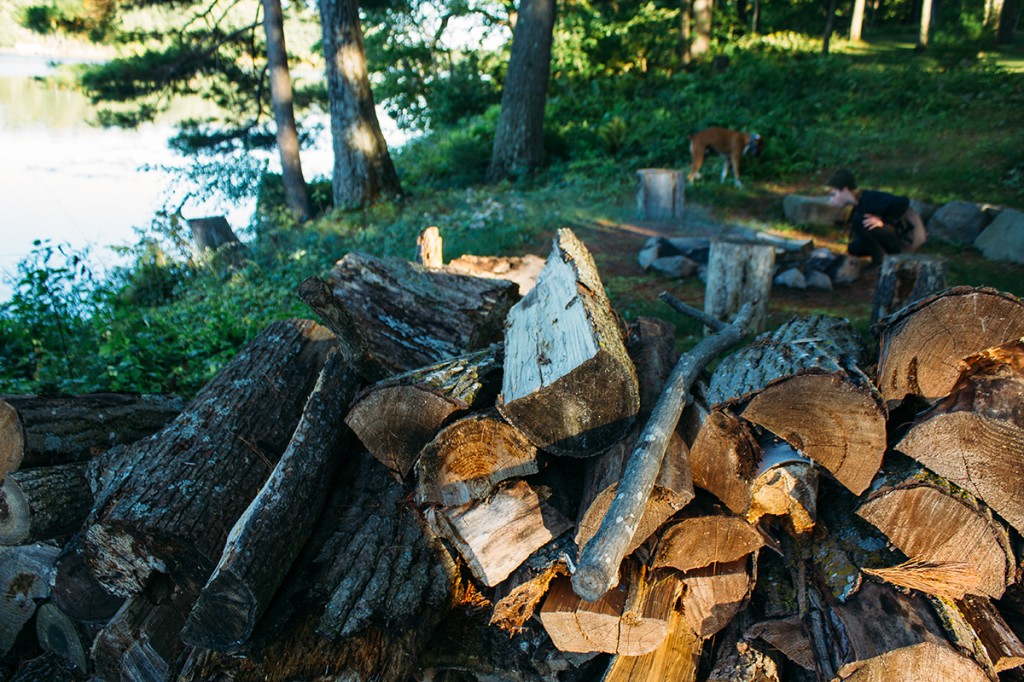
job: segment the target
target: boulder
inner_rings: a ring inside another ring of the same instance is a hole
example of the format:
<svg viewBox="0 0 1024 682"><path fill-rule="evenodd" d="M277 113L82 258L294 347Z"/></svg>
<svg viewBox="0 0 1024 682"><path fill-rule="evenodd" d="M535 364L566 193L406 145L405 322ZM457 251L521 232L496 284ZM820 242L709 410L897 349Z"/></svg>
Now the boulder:
<svg viewBox="0 0 1024 682"><path fill-rule="evenodd" d="M928 221L935 212L936 208L934 205L914 199L910 199L910 206L921 218L923 222L927 223Z"/></svg>
<svg viewBox="0 0 1024 682"><path fill-rule="evenodd" d="M805 276L799 268L791 268L776 276L773 281L774 285L797 289L807 289L807 281Z"/></svg>
<svg viewBox="0 0 1024 682"><path fill-rule="evenodd" d="M831 291L833 288L832 281L826 273L819 270L809 270L805 276L807 287L812 288Z"/></svg>
<svg viewBox="0 0 1024 682"><path fill-rule="evenodd" d="M1024 213L1011 209L1004 209L994 221L980 233L974 242L974 246L988 259L1000 261L1009 261L1017 263L1024 263Z"/></svg>
<svg viewBox="0 0 1024 682"><path fill-rule="evenodd" d="M699 264L683 255L676 255L657 258L651 264L649 268L664 275L675 278L683 278L691 276L695 273Z"/></svg>
<svg viewBox="0 0 1024 682"><path fill-rule="evenodd" d="M827 196L807 196L791 194L783 198L783 209L786 220L796 225L813 225L832 226L843 222L846 214L845 209L831 205Z"/></svg>
<svg viewBox="0 0 1024 682"><path fill-rule="evenodd" d="M981 207L973 203L962 201L952 201L937 209L927 223L927 230L930 237L939 239L956 244L967 245L972 244L982 230L986 221L985 214Z"/></svg>
<svg viewBox="0 0 1024 682"><path fill-rule="evenodd" d="M861 262L859 259L848 254L844 254L841 258L841 262L831 274L831 278L834 285L848 285L858 280L860 276Z"/></svg>

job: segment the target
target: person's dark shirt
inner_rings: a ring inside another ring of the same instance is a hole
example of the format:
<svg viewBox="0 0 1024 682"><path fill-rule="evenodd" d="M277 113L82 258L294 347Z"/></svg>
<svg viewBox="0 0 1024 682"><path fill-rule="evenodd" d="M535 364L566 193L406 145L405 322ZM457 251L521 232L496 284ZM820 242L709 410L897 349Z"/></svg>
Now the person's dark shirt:
<svg viewBox="0 0 1024 682"><path fill-rule="evenodd" d="M879 265L886 254L900 253L904 244L903 234L906 230L902 220L910 205L909 198L872 190L864 190L857 204L851 213L849 223L851 238L847 251L853 255L870 257L873 265ZM878 216L886 224L882 227L871 229L864 226L864 219L867 214Z"/></svg>
<svg viewBox="0 0 1024 682"><path fill-rule="evenodd" d="M894 195L884 192L872 190L864 190L851 215L851 226L856 227L862 227L866 215L875 215L882 219L889 226L898 225L910 206L910 201L908 197Z"/></svg>

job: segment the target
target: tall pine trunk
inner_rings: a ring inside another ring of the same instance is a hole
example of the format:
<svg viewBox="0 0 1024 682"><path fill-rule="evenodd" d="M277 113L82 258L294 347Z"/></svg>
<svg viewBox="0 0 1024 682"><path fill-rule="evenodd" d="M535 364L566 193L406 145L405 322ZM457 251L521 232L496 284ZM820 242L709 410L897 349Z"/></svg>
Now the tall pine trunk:
<svg viewBox="0 0 1024 682"><path fill-rule="evenodd" d="M555 14L555 0L521 0L514 33L508 70L502 97L491 162L487 175L488 182L496 182L508 177L526 173L540 166L545 160L543 129Z"/></svg>
<svg viewBox="0 0 1024 682"><path fill-rule="evenodd" d="M280 157L285 197L289 208L298 220L303 221L312 216L309 197L301 166L299 142L294 115L292 86L287 59L281 0L262 0L271 98L276 127L276 136Z"/></svg>
<svg viewBox="0 0 1024 682"><path fill-rule="evenodd" d="M930 30L932 7L932 0L922 0L921 5L920 25L918 41L916 47L916 51L923 51L927 48Z"/></svg>
<svg viewBox="0 0 1024 682"><path fill-rule="evenodd" d="M713 8L713 0L693 0L692 7L694 26L693 37L690 52L692 58L699 58L706 54L710 51Z"/></svg>
<svg viewBox="0 0 1024 682"><path fill-rule="evenodd" d="M860 41L862 37L863 22L865 11L866 0L854 0L854 4L853 13L851 18L850 35L850 41Z"/></svg>
<svg viewBox="0 0 1024 682"><path fill-rule="evenodd" d="M365 50L356 0L318 0L321 15L322 39L325 60L334 157L333 180L333 197L336 208L347 208L368 205L383 196L401 195L401 186L378 121L368 75Z"/></svg>

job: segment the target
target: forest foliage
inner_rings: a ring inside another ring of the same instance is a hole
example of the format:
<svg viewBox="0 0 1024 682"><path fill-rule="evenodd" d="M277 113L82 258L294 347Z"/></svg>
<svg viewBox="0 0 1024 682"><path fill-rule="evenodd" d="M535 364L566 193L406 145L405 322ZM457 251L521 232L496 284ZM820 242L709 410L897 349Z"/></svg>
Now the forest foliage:
<svg viewBox="0 0 1024 682"><path fill-rule="evenodd" d="M662 0L634 3L577 0L559 4L544 133L549 165L532 176L496 185L484 185L508 54L508 9L497 2L365 2L363 20L375 94L398 124L415 133L411 141L392 151L406 197L353 211L331 211L329 179L317 178L309 184L320 216L299 226L284 209L279 179L232 156L207 156L192 180L232 183L232 192L257 192L259 209L248 226L235 226L253 255L240 269L193 259L184 220L170 208L140 230L126 267L96 276L89 256L43 240L19 267L11 300L0 305L0 393L118 391L193 393L270 320L310 315L293 292L305 276L322 275L348 250L411 257L418 232L429 224L441 227L448 255L546 253L545 241L556 228L583 221L631 217L636 168L684 166L689 158L687 135L711 123L758 131L769 141L764 157L745 169L746 190L697 187L692 193L725 211L779 223L782 189L819 191L824 175L838 165L861 169L873 185L933 202L961 199L1024 207L1024 73L1006 67L1005 55L1020 57L1018 47L994 50L977 7L948 0L926 54L913 52L914 2L903 0L882 4L862 44L835 43L830 55L821 55L822 3L805 0L760 5L759 32L728 2L716 14L712 52L730 60L723 72L706 59L684 64L680 54L679 4ZM134 53L143 60L110 61L83 77L83 85L109 101L121 99L140 108L109 115L109 123L153 111L169 94L200 93L223 105L217 120L193 121L183 129L182 149L219 138L222 152L265 131L257 34L213 59L199 60L169 33L146 36L152 48ZM84 33L94 40L129 40L124 24L81 23L73 10L89 5L95 21L105 0L55 0L41 19L37 5L20 0L22 26ZM150 78L138 75L176 54L183 75L166 93L155 69ZM463 42L437 39L442 29L462 21L492 39ZM314 43L290 41L296 64L317 68ZM304 111L313 111L324 96L313 78L298 96ZM839 37L848 8L843 6L836 29Z"/></svg>

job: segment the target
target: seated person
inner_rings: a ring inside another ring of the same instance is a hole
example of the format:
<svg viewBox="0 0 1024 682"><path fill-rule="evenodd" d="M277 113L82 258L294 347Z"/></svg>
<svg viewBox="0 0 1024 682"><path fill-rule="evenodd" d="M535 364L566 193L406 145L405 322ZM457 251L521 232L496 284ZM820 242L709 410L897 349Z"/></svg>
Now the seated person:
<svg viewBox="0 0 1024 682"><path fill-rule="evenodd" d="M879 191L858 189L854 176L849 170L841 169L834 172L827 184L830 189L830 204L841 207L852 206L849 222L850 236L848 251L851 255L871 257L871 266L879 265L886 254L916 251L926 240L925 226L919 215L912 209L908 198Z"/></svg>

